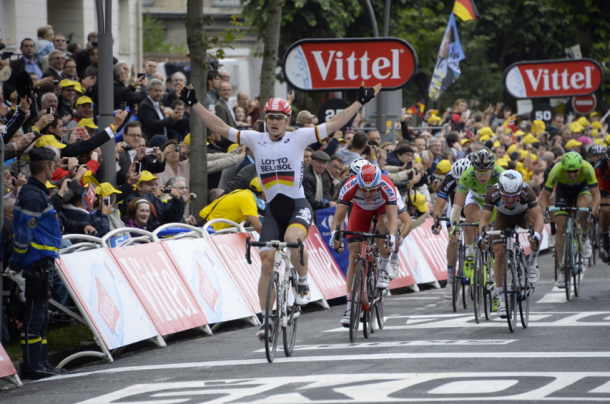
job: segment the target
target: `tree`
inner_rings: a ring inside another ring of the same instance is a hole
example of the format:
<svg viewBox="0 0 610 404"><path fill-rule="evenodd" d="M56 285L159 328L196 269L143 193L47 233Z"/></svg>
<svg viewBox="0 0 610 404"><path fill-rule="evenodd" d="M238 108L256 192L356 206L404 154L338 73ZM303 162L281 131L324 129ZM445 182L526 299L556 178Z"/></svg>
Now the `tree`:
<svg viewBox="0 0 610 404"><path fill-rule="evenodd" d="M160 20L154 18L150 13L146 13L143 20L143 51L146 53L154 52L158 53L185 54L184 43L180 43L179 45L167 43L165 39L165 31Z"/></svg>
<svg viewBox="0 0 610 404"><path fill-rule="evenodd" d="M280 31L282 12L282 0L269 0L268 6L266 10L268 18L263 33L263 41L264 47L261 74L260 107L263 110L263 106L270 98L274 98L275 70L278 64L278 49L280 37Z"/></svg>
<svg viewBox="0 0 610 404"><path fill-rule="evenodd" d="M203 9L203 0L187 0L186 28L191 70L190 79L196 93L201 100L205 98L207 83L207 61L206 57L207 43L205 36ZM193 113L190 120L190 151L189 155L190 163L190 190L199 197L193 202L193 211L198 212L207 205L208 186L207 181L207 129L201 120Z"/></svg>

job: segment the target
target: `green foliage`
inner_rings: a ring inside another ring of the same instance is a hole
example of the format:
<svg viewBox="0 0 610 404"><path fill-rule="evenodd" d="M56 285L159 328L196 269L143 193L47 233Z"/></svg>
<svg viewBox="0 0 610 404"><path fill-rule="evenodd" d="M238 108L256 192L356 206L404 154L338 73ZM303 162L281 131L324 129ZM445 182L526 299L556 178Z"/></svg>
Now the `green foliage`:
<svg viewBox="0 0 610 404"><path fill-rule="evenodd" d="M153 52L160 53L183 54L186 52L184 42L178 45L167 43L165 40L165 31L161 22L153 17L150 13L146 13L143 20L143 51L148 53Z"/></svg>

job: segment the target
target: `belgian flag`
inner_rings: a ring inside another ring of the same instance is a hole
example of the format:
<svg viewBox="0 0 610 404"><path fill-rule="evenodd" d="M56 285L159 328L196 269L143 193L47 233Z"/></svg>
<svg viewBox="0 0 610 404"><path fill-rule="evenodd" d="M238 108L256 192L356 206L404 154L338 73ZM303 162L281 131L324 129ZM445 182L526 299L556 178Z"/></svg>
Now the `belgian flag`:
<svg viewBox="0 0 610 404"><path fill-rule="evenodd" d="M474 19L479 19L479 14L473 0L456 0L454 4L454 8L453 10L454 14L464 21L468 21Z"/></svg>
<svg viewBox="0 0 610 404"><path fill-rule="evenodd" d="M425 110L425 106L422 101L418 101L417 104L414 105L409 108L408 108L406 112L412 114L416 114L420 117L423 116L424 110Z"/></svg>

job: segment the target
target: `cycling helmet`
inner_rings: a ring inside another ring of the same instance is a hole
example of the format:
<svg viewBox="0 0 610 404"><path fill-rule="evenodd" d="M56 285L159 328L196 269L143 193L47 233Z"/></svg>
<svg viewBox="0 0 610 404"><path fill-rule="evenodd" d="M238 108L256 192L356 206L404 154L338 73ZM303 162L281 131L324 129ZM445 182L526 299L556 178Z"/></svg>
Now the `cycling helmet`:
<svg viewBox="0 0 610 404"><path fill-rule="evenodd" d="M590 153L594 155L604 154L606 153L606 149L603 145L599 144L594 144L589 150Z"/></svg>
<svg viewBox="0 0 610 404"><path fill-rule="evenodd" d="M495 163L495 157L491 151L487 148L483 148L471 155L471 162L472 166L476 169L490 169L494 167Z"/></svg>
<svg viewBox="0 0 610 404"><path fill-rule="evenodd" d="M463 158L458 160L454 163L450 172L451 176L456 179L459 179L465 170L469 168L471 165L471 161L467 158Z"/></svg>
<svg viewBox="0 0 610 404"><path fill-rule="evenodd" d="M264 106L263 112L266 114L268 112L279 112L284 114L290 117L292 110L290 104L286 100L279 98L273 98L268 100Z"/></svg>
<svg viewBox="0 0 610 404"><path fill-rule="evenodd" d="M564 155L561 161L561 164L564 170L568 171L572 171L579 170L583 164L583 160L580 154L576 152L572 151L565 154Z"/></svg>
<svg viewBox="0 0 610 404"><path fill-rule="evenodd" d="M381 183L381 179L382 175L381 170L376 166L371 164L367 164L361 168L358 174L358 182L360 187L365 188L372 188L377 187Z"/></svg>
<svg viewBox="0 0 610 404"><path fill-rule="evenodd" d="M519 192L523 185L523 180L522 176L518 171L514 170L506 170L500 175L499 180L499 187L501 192L507 194L513 195Z"/></svg>
<svg viewBox="0 0 610 404"><path fill-rule="evenodd" d="M249 189L254 192L258 194L262 193L263 190L259 179L258 177L254 177L250 182L249 185Z"/></svg>
<svg viewBox="0 0 610 404"><path fill-rule="evenodd" d="M369 160L363 159L356 159L351 163L349 168L351 176L352 175L358 175L358 174L363 166L370 164Z"/></svg>

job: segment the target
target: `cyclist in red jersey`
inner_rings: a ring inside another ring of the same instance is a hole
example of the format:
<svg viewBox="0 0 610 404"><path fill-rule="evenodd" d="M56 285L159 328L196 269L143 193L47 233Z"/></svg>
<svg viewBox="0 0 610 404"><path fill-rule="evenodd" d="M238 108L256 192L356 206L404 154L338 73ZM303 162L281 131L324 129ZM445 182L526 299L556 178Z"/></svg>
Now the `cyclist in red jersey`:
<svg viewBox="0 0 610 404"><path fill-rule="evenodd" d="M595 173L600 191L601 200L600 207L599 223L602 236L602 245L600 251L600 257L604 263L610 263L610 257L609 249L610 245L610 237L609 233L610 225L610 146L605 152L605 157L598 160L595 166Z"/></svg>
<svg viewBox="0 0 610 404"><path fill-rule="evenodd" d="M377 240L381 256L380 268L376 288L384 289L389 286L388 266L392 249L396 242L395 237L397 226L397 201L400 196L391 180L386 175L382 175L381 170L376 166L370 164L364 166L357 175L350 178L344 185L339 194L337 205L331 228L335 229L337 225L342 225L350 204L353 204L347 227L347 231L369 232L371 228L371 221L374 214L377 218L377 230L382 234L389 229L392 247L386 248L381 238ZM348 236L349 262L347 273L347 308L340 322L345 327L349 327L351 304L351 288L357 259L361 249L361 238L354 236ZM343 251L342 242L335 241L336 230L333 230L330 241L331 247L340 252Z"/></svg>

